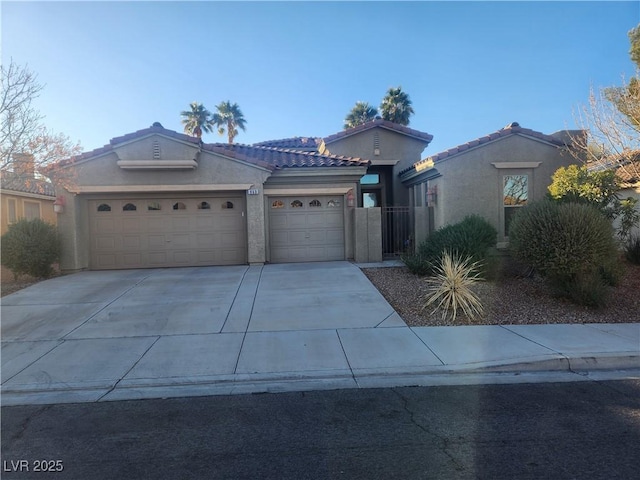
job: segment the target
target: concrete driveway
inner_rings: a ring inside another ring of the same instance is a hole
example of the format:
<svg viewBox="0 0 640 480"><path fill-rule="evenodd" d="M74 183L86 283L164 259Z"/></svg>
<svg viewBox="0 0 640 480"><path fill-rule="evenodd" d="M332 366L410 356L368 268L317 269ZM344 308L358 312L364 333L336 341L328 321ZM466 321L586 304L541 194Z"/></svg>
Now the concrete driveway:
<svg viewBox="0 0 640 480"><path fill-rule="evenodd" d="M357 267L347 262L323 263L83 272L46 281L4 298L2 304L2 363L3 403L12 402L13 396L30 397L32 401L89 401L115 396L116 387L122 388L124 397L138 397L142 390L180 384L189 388L252 376L297 376L296 372L313 372L313 377L344 375L348 383L354 382L344 349L357 347L361 340L341 341L337 329L373 329L401 327L413 343L421 343ZM425 360L440 363L424 348Z"/></svg>
<svg viewBox="0 0 640 480"><path fill-rule="evenodd" d="M432 384L451 381L449 373L459 372L456 382L466 382L465 375L481 372L515 373L518 381L527 381L523 371L559 371L575 379L577 370L640 368L640 324L555 325L435 327L408 327L356 265L346 262L85 272L46 281L2 298L2 405L73 402L312 389Z"/></svg>

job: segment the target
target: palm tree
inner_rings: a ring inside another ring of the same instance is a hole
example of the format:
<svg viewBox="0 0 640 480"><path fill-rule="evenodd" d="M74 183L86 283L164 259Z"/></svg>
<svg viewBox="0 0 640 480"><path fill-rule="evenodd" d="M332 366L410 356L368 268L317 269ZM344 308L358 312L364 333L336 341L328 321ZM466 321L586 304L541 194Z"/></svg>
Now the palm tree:
<svg viewBox="0 0 640 480"><path fill-rule="evenodd" d="M245 131L245 127L246 121L237 103L231 104L229 101L219 103L216 107L217 112L212 115L211 124L216 126L220 135L225 134L225 128L228 135L228 143L232 144L235 137L237 136L239 128Z"/></svg>
<svg viewBox="0 0 640 480"><path fill-rule="evenodd" d="M410 121L410 116L415 113L411 105L412 103L407 94L401 90L401 86L394 88L390 88L383 99L380 108L383 119L402 125L408 125Z"/></svg>
<svg viewBox="0 0 640 480"><path fill-rule="evenodd" d="M208 133L212 131L210 120L211 114L203 105L193 101L190 105L190 110L182 111L180 115L183 117L181 122L184 126L184 132L192 136L194 136L200 139L204 131Z"/></svg>
<svg viewBox="0 0 640 480"><path fill-rule="evenodd" d="M345 118L344 123L344 129L349 129L368 122L374 119L378 113L377 109L366 102L358 101Z"/></svg>

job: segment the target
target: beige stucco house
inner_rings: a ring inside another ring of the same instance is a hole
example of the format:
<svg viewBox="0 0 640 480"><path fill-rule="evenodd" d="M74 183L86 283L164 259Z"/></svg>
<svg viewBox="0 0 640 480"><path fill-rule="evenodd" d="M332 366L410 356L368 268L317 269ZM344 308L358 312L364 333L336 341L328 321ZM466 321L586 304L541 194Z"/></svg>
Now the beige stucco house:
<svg viewBox="0 0 640 480"><path fill-rule="evenodd" d="M531 201L543 198L546 194L553 173L559 168L576 162L567 151L571 144L571 138L581 132L575 131L561 131L548 135L522 127L514 122L495 132L451 149L425 158L400 173L400 179L409 190L410 202L414 209L416 242L420 242L432 231L445 225L461 221L466 215L477 214L488 220L498 230L498 247L506 246L509 221L517 210Z"/></svg>
<svg viewBox="0 0 640 480"><path fill-rule="evenodd" d="M52 224L56 224L56 216L54 212L55 194L54 186L43 178L39 178L36 174L35 162L33 156L28 154L14 154L9 164L0 171L0 191L1 227L0 234L6 233L10 224L21 218L33 219L38 218Z"/></svg>
<svg viewBox="0 0 640 480"><path fill-rule="evenodd" d="M444 224L457 222L470 213L480 214L498 227L501 242L506 242L505 227L515 208L544 195L554 170L571 162L571 156L563 154L570 136L565 132L547 135L512 124L493 134L423 160L422 153L432 139L432 135L376 118L365 124L324 138L304 137L267 141L252 145L204 143L199 139L166 129L157 123L146 129L112 139L109 144L59 164L49 172L52 178L73 178L72 184L59 182L56 189L65 210L57 218L63 238L62 270L277 263L338 260L379 261L385 253L397 254Z"/></svg>

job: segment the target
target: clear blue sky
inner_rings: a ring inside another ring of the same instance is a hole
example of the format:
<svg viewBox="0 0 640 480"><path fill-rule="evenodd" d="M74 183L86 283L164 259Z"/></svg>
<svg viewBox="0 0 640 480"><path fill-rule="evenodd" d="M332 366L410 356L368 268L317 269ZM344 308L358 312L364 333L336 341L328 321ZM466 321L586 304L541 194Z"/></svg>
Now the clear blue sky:
<svg viewBox="0 0 640 480"><path fill-rule="evenodd" d="M415 111L410 126L435 136L423 156L441 151L494 131L511 122L546 133L574 127L574 111L587 101L590 87L617 85L634 73L627 32L640 22L640 2L151 2L2 2L2 63L10 59L29 66L46 86L37 104L51 130L64 133L88 150L104 145L112 138L144 128L159 120L166 128L182 131L179 113L195 100L211 109L223 99L239 103L248 124L235 141L245 143L296 136L325 136L341 131L344 117L358 99L377 106L388 87L401 85L412 99ZM206 142L226 141L215 133L203 136Z"/></svg>

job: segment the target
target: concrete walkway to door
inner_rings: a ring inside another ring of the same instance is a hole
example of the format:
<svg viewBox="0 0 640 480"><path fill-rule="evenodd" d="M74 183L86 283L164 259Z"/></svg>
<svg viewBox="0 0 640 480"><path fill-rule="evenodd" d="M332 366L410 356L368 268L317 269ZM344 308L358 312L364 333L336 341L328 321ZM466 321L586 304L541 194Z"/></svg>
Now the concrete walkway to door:
<svg viewBox="0 0 640 480"><path fill-rule="evenodd" d="M512 372L539 369L573 372L578 368L639 368L640 325L573 325L409 328L356 266L347 262L320 263L83 272L45 281L2 299L2 404L60 403L272 391L424 384L428 376L477 372Z"/></svg>

